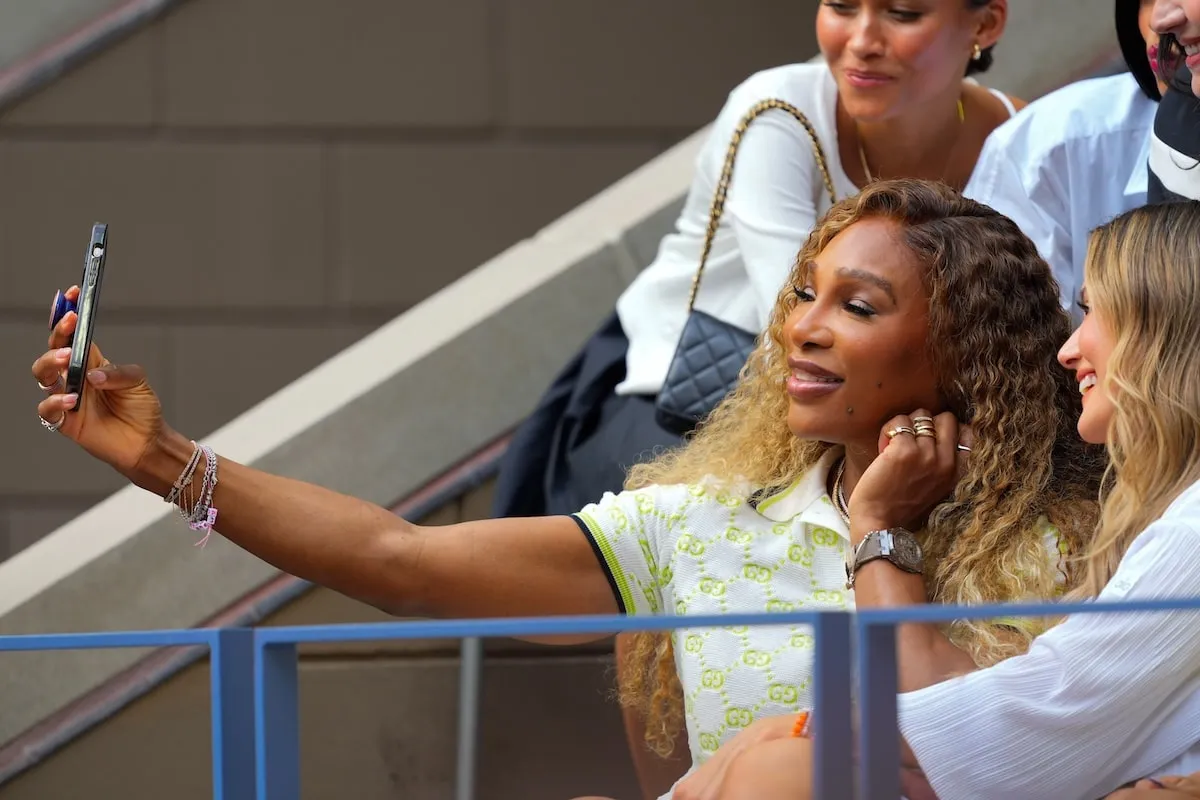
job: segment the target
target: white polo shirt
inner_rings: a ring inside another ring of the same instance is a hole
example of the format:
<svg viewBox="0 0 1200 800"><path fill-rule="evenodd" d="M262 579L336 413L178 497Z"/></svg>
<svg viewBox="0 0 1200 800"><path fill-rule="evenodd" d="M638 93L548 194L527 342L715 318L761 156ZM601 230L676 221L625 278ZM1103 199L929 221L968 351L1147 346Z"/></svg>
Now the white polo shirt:
<svg viewBox="0 0 1200 800"><path fill-rule="evenodd" d="M845 589L845 565L850 553L849 532L827 495L827 478L841 450L833 448L821 461L787 489L753 507L744 491L727 491L708 485L669 485L611 494L575 515L606 568L624 613L680 615L769 612L852 608L853 593ZM810 625L674 630L676 667L684 690L687 732L694 766L700 765L725 742L758 718L796 712L812 706L813 634Z"/></svg>
<svg viewBox="0 0 1200 800"><path fill-rule="evenodd" d="M852 555L847 527L830 500L827 489L830 471L843 451L833 447L812 468L785 489L762 499L747 485L723 489L712 484L653 486L606 496L574 515L606 572L622 614L706 615L854 609L854 593L846 588L846 565ZM757 719L809 709L813 706L813 632L809 625L677 629L672 632L677 672L684 692L687 735L695 769L715 753L720 746ZM1048 559L1060 563L1057 530L1043 519Z"/></svg>

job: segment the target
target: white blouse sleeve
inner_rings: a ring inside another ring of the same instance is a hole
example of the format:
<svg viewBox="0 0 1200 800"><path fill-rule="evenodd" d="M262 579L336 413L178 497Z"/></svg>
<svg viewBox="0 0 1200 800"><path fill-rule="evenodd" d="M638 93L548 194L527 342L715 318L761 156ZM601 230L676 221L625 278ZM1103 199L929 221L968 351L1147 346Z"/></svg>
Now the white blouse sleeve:
<svg viewBox="0 0 1200 800"><path fill-rule="evenodd" d="M749 126L740 144L727 197L724 214L735 237L754 294L760 325L765 325L790 274L800 249L815 224L817 213L816 198L828 195L813 152L810 138L798 121L785 111L771 110L757 117ZM727 143L738 121L753 104L735 94L714 125L714 130L726 133L723 140ZM836 135L817 129L825 151L837 146ZM818 115L805 112L816 126Z"/></svg>
<svg viewBox="0 0 1200 800"><path fill-rule="evenodd" d="M1066 292L1071 292L1076 283L1074 272L1074 243L1071 232L1069 192L1064 182L1070 170L1067 154L1061 146L1045 151L1039 143L1030 141L1034 120L1019 115L995 131L985 144L964 195L989 206L1013 220L1033 242L1039 253L1049 264L1056 279ZM1064 296L1064 306L1073 303L1074 297Z"/></svg>
<svg viewBox="0 0 1200 800"><path fill-rule="evenodd" d="M1036 639L1028 653L962 677L899 696L899 727L940 799L984 800L1020 797L1092 800L1173 760L1200 740L1200 718L1193 696L1200 684L1200 611L1074 615ZM1200 596L1200 526L1179 520L1159 520L1138 536L1099 601L1142 600Z"/></svg>

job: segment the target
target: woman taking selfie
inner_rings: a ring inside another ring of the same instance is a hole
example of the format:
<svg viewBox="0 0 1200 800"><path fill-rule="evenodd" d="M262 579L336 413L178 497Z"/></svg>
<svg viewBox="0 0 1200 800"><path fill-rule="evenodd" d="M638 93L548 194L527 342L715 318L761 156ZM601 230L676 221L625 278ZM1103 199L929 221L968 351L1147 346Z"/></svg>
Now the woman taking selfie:
<svg viewBox="0 0 1200 800"><path fill-rule="evenodd" d="M947 641L927 626L903 626L898 640L900 730L905 742L905 791L909 798L1097 798L1135 780L1139 785L1114 797L1139 797L1141 792L1162 791L1154 781L1184 790L1190 783L1171 777L1200 771L1200 628L1195 611L1075 615L1036 638L1027 653L977 671L962 657L959 676L946 681ZM1188 202L1136 208L1095 231L1085 265L1084 322L1061 349L1060 360L1082 392L1083 408L1076 427L1083 440L1107 445L1111 466L1098 527L1080 566L1085 574L1073 597L1107 602L1200 597L1200 332L1200 203ZM914 491L926 486L929 506L955 481L952 454L940 440L941 459L919 459L908 441L894 440L865 474L851 503L852 541L862 528L896 524L910 512ZM719 775L711 763L693 777L715 797L764 800L808 798L810 742L784 734L744 749ZM880 561L864 567L856 584L858 606L889 607L925 602L923 581Z"/></svg>
<svg viewBox="0 0 1200 800"><path fill-rule="evenodd" d="M824 61L783 65L754 74L730 93L697 157L691 185L674 230L662 240L656 256L619 298L614 313L566 367L513 437L501 466L492 513L498 517L570 514L609 491L620 492L630 467L681 441L681 429L659 422L655 408L672 387L667 379L689 319L689 297L704 247L713 202L733 140L739 141L722 214L716 225L694 309L746 334L747 341L764 329L803 241L835 200L850 196L875 178L922 177L962 188L971 175L986 138L1022 104L965 78L986 72L1005 26L1008 0L828 0L817 7L814 30ZM687 760L659 764L645 745L647 724L630 708L627 718L633 752L647 797L657 796L685 770ZM655 669L649 657L672 658L664 635L618 636L619 676ZM801 123L780 108L764 112L737 133L754 106L768 100L786 101L810 121L821 156ZM713 390L712 404L733 385L733 370ZM654 750L662 751L662 737L651 733ZM662 720L650 719L649 731L661 729ZM705 371L702 363L684 374ZM632 650L632 673L625 671Z"/></svg>
<svg viewBox="0 0 1200 800"><path fill-rule="evenodd" d="M67 314L51 333L49 350L34 362L33 375L48 392L37 409L43 421L140 486L179 505L183 516L202 523L213 518L220 534L279 568L397 614L461 617L623 613L673 615L848 607L855 599L846 587L846 564L853 561L847 511L876 458L881 426L900 413L914 415L893 434L921 443L936 442L973 454L959 483L939 481L941 503L929 520L904 519L922 547L901 565L927 575L933 601L965 603L1052 597L1065 582L1059 552L1078 552L1094 520L1101 459L1073 434L1080 398L1074 381L1055 364L1055 342L1066 338L1070 326L1045 262L1010 220L937 184L880 181L831 210L805 245L739 385L686 445L634 470L631 490L610 494L572 516L473 521L439 528L417 527L372 504L226 461L168 427L140 367L110 364L93 348L83 398L63 393L62 375L76 318ZM807 625L776 628L680 630L674 634L676 661L666 663L687 696L686 740L697 766L757 718L792 713L811 704L812 634ZM1023 651L1037 630L1021 623L958 624L949 634L975 663L988 664ZM960 441L942 418L971 420L973 439ZM661 679L635 687L651 702L673 685Z"/></svg>

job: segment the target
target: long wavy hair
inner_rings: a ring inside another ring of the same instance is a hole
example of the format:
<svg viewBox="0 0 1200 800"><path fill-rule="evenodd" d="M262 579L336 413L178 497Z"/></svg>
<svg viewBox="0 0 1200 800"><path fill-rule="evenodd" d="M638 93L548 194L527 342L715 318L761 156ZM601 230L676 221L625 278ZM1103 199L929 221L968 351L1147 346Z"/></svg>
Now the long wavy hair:
<svg viewBox="0 0 1200 800"><path fill-rule="evenodd" d="M1057 528L1064 551L1080 553L1094 531L1104 451L1084 444L1075 431L1081 399L1074 379L1056 362L1057 348L1070 336L1071 320L1061 305L1058 286L1030 240L1008 218L937 183L914 180L878 181L832 207L810 234L778 299L766 330L744 368L736 387L684 445L632 470L625 486L692 483L707 477L759 487L784 487L816 463L831 445L795 437L787 427L788 398L782 388L788 369L785 321L797 302L793 287L801 278L800 266L815 258L838 234L863 218L887 218L901 226L903 240L920 266L929 301L928 352L946 408L974 428L973 453L954 493L932 511L921 536L933 601L972 604L1053 596L1060 587L1059 568L1047 554L1045 519ZM647 718L646 744L662 755L669 753L682 726L682 699L669 636L639 633L632 642L618 688L621 701ZM1031 625L966 620L947 627L951 639L983 666L1024 651L1040 629ZM1077 582L1068 567L1067 587Z"/></svg>
<svg viewBox="0 0 1200 800"><path fill-rule="evenodd" d="M1112 577L1120 560L1137 534L1161 515L1180 493L1200 478L1200 328L1200 202L1178 202L1144 207L1125 213L1092 232L1085 264L1085 282L1093 312L1114 342L1102 387L1115 407L1106 438L1110 464L1102 501L1102 519L1087 557L1081 594L1094 597Z"/></svg>

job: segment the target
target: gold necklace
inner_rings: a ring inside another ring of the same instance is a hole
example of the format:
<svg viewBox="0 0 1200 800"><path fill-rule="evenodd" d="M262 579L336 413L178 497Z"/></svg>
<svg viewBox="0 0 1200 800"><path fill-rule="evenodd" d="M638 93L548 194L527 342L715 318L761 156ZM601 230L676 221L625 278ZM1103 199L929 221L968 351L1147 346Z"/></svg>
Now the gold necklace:
<svg viewBox="0 0 1200 800"><path fill-rule="evenodd" d="M863 145L863 141L856 124L855 128L858 153L860 158L860 163L867 183L872 183L875 179L869 167ZM965 110L961 96L957 102L958 118L961 126L965 120ZM945 179L945 168L949 166L950 161L953 154L953 148L948 153L947 160L942 173L942 178Z"/></svg>
<svg viewBox="0 0 1200 800"><path fill-rule="evenodd" d="M844 488L845 456L839 462L838 466L835 473L832 490L830 494L835 509L846 525L849 527L850 521L848 510L848 504L845 497Z"/></svg>

